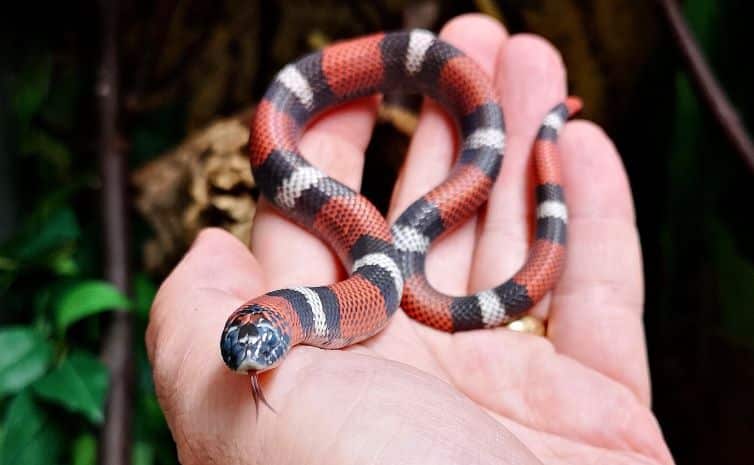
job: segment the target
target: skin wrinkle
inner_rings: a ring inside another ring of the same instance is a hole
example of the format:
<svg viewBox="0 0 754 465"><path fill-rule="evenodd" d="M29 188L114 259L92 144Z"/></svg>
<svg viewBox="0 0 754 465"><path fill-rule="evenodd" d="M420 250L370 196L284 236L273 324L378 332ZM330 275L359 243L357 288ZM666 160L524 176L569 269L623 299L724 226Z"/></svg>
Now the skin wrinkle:
<svg viewBox="0 0 754 465"><path fill-rule="evenodd" d="M369 377L364 381L363 385L356 395L353 401L346 411L346 414L343 418L340 426L332 436L332 440L329 447L325 450L338 450L338 439L344 432L348 424L351 422L357 411L357 407L364 402L372 384L374 383L376 372L373 370L369 372ZM329 457L329 454L325 453L322 457Z"/></svg>
<svg viewBox="0 0 754 465"><path fill-rule="evenodd" d="M184 439L184 445L188 446L192 456L197 457L203 457L198 463L205 463L209 457L206 453L208 447L214 446L214 441L210 438L201 438L195 442L200 446L195 450L193 446L193 441L189 441L186 431L181 430L181 434ZM176 373L173 383L173 391L177 393L180 389L180 387L189 384L182 382L185 374L185 363L189 358L191 348L193 343L186 352ZM180 401L176 409L179 412L178 419L182 417L188 417L192 412L190 405L180 405ZM226 447L220 447L221 451L225 451ZM202 435L202 432L195 432L193 433ZM189 421L185 424L195 424Z"/></svg>
<svg viewBox="0 0 754 465"><path fill-rule="evenodd" d="M641 454L633 452L621 452L576 442L571 439L545 432L534 430L499 415L492 413L494 417L517 436L530 437L529 444L541 461L546 458L558 460L556 461L548 460L544 463L555 465L589 464L602 465L606 464L647 465L658 465L662 463L653 460ZM571 448L563 448L562 444L568 444Z"/></svg>
<svg viewBox="0 0 754 465"><path fill-rule="evenodd" d="M524 378L517 386L513 386L514 393L519 392L523 393L522 401L523 407L519 413L526 412L526 416L525 421L521 421L522 424L537 425L547 424L547 418L544 417L545 412L541 412L537 415L536 405L548 405L548 402L542 402L542 394L550 394L551 387L546 387L539 383L537 379L538 370L524 370L523 374ZM541 362L548 363L547 357L543 356L543 352L547 351L547 356L552 357L555 352L554 347L548 342L539 344L531 359L530 366L537 367L541 367ZM532 389L526 389L525 386L532 386Z"/></svg>
<svg viewBox="0 0 754 465"><path fill-rule="evenodd" d="M626 292L625 283L617 279L605 278L599 279L577 278L568 276L568 279L561 280L553 295L554 299L560 302L575 299L582 305L589 304L596 307L607 306L611 309L625 307L643 307L643 295L632 297L632 292ZM643 311L629 313L635 318L640 317Z"/></svg>
<svg viewBox="0 0 754 465"><path fill-rule="evenodd" d="M281 450L275 446L277 441L272 428L261 428L257 430L262 434L257 434L254 438L257 442L256 446L259 448L260 452L259 456L264 457L274 457L273 453ZM275 405L280 405L279 415L286 415L288 406L292 403L290 399L294 389L288 389L282 395L282 399L276 400L271 398L271 402ZM265 390L267 390L266 386L271 386L272 382L265 383L265 378L270 377L263 374L260 378L260 383ZM308 362L303 366L308 366L313 363L307 358ZM269 440L268 435L272 435L273 440ZM268 460L256 463L266 463L270 460ZM277 376L277 373L273 373L272 376ZM275 418L277 427L280 428L277 424L277 418ZM271 463L276 463L274 459ZM278 463L285 463L279 461ZM255 412L258 414L261 412ZM277 397L280 398L279 394Z"/></svg>
<svg viewBox="0 0 754 465"><path fill-rule="evenodd" d="M390 450L390 446L396 441L404 436L401 430L405 423L401 417L401 421L398 427L394 428L391 432L382 442L381 447L375 450L373 454L369 463L375 464L382 463L386 463L383 456L387 450ZM380 460L381 456L384 459Z"/></svg>
<svg viewBox="0 0 754 465"><path fill-rule="evenodd" d="M626 298L624 303L613 303L614 297L623 293L619 292L624 288L622 284L612 279L604 279L596 282L588 280L575 280L566 284L561 285L558 290L553 296L553 300L560 302L573 299L577 300L581 306L588 305L596 307L605 306L609 305L611 314L615 308L625 308L634 307L644 304L630 301L635 299ZM579 287L579 282L588 282L589 286L583 286ZM634 311L628 314L636 317L636 312Z"/></svg>
<svg viewBox="0 0 754 465"><path fill-rule="evenodd" d="M486 381L482 383L488 386L488 392L500 393L499 398L517 398L522 403L521 407L514 412L505 407L511 404L504 402L499 405L489 405L473 391L463 390L464 384L456 377L454 371L446 368L452 383L467 394L472 400L493 410L501 408L498 413L510 416L518 422L533 427L541 427L548 424L549 417L520 416L526 411L530 415L539 410L537 406L550 403L536 396L536 387L540 385L546 394L551 388L548 383L542 383L539 377L529 378L539 372L534 370L525 370L521 372L524 377L514 384L507 386L501 386L498 381L511 379L506 377L501 378L496 371L488 371L496 366L495 360L489 358L492 354L480 348L482 344L473 344L455 352L464 354L462 365L466 367L465 371L477 373ZM556 354L553 346L548 340L540 338L528 338L524 335L503 334L507 336L517 336L527 341L529 366L536 367L554 365L551 358L554 356L566 363L581 365L578 361ZM622 407L611 410L625 412L629 410L634 413L638 404L635 394L622 384L615 383L619 393L623 391L626 395L620 395L616 399L623 398L627 400L618 402ZM639 449L635 443L623 442L630 449ZM615 381L604 375L596 374L612 383ZM630 418L620 423L626 427L630 422ZM534 386L535 389L523 389L519 386ZM507 331L501 328L493 331ZM630 427L623 430L630 431ZM583 436L577 439L584 440ZM582 366L587 371L588 367ZM443 360L444 356L438 359Z"/></svg>
<svg viewBox="0 0 754 465"><path fill-rule="evenodd" d="M182 428L178 428L178 434L181 439L177 439L177 443L182 444L184 448L179 448L179 459L181 463L201 463L205 460L199 458L193 447L194 442L189 440L186 431ZM184 412L179 412L175 418L179 423L182 423L182 418L189 416ZM188 452L189 460L184 460L184 454L182 452L187 451ZM201 447L199 450L203 450ZM197 441L198 443L202 441Z"/></svg>
<svg viewBox="0 0 754 465"><path fill-rule="evenodd" d="M420 331L423 327L412 320L400 309L386 329L374 337L354 346L346 348L350 351L352 347L363 349L373 356L379 355L384 358L402 363L410 364L416 360L406 360L407 353L415 357L419 355L422 363L416 365L417 368L448 383L448 376L429 347L425 344L421 344ZM393 346L401 348L395 354L381 349L379 339L389 337L396 342ZM403 336L396 326L405 327L407 332Z"/></svg>
<svg viewBox="0 0 754 465"><path fill-rule="evenodd" d="M173 382L173 377L171 376L166 377L163 375L154 377L155 384L158 397L162 399L161 405L166 405L175 407L174 399L179 397L180 392L178 388ZM170 349L170 344L163 339L161 344L158 345L156 351L154 364L158 366L170 366L166 363L162 360L170 359L172 361L174 355Z"/></svg>
<svg viewBox="0 0 754 465"><path fill-rule="evenodd" d="M627 434L631 430L630 425L638 423L643 425L645 424L653 430L657 431L661 434L659 424L657 421L646 409L640 408L640 401L637 400L633 407L626 415L622 436L626 438L633 439L635 435ZM648 441L647 435L642 435L639 441L628 441L628 443L635 452L644 449L652 447L651 441ZM635 394L627 387L620 385L623 387L633 395ZM655 456L660 457L659 453Z"/></svg>
<svg viewBox="0 0 754 465"><path fill-rule="evenodd" d="M427 348L436 363L443 374L443 378L451 385L457 387L457 384L447 366L443 361L439 351L438 346L432 343L431 339L427 337L431 331L429 328L420 328L416 325L414 325L414 332ZM452 336L449 334L444 342L447 342Z"/></svg>
<svg viewBox="0 0 754 465"><path fill-rule="evenodd" d="M401 437L401 433L397 427L394 432L383 441L381 447L378 449L376 449L369 463L376 465L386 462L380 459L393 441L394 440Z"/></svg>
<svg viewBox="0 0 754 465"><path fill-rule="evenodd" d="M291 387L283 394L283 399L278 402L283 406L279 413L280 416L285 415L290 406L294 406L298 402L297 398L292 397L295 393L298 398L309 398L301 388L305 388L309 389L320 384L318 379L323 376L322 372L328 368L321 364L317 364L308 356L307 361L299 369L295 377L295 382L290 385ZM266 435L263 434L263 444L272 443L271 449L276 452L280 452L275 444L279 442L280 436L271 429L263 429L262 432L266 432L273 435L273 441L267 441ZM324 350L311 347L304 348L319 351ZM281 425L277 423L277 428L285 428L285 425ZM356 399L351 411L360 400ZM271 457L268 451L264 456ZM337 439L337 433L331 436ZM299 353L301 348L297 348ZM284 461L278 463L288 463Z"/></svg>
<svg viewBox="0 0 754 465"><path fill-rule="evenodd" d="M253 456L256 459L260 457L269 458L263 461L256 461L257 464L264 463L283 463L268 460L270 457L275 457L273 453L281 450L274 445L278 442L273 428L258 428L253 438L255 443L254 448L259 450L261 454ZM287 414L288 406L291 405L290 397L294 389L289 389L282 392L282 394L279 389L275 391L277 394L275 399L269 399L272 405L277 406L278 412L273 418L276 428L280 427L277 421L277 415L283 416ZM260 376L260 383L265 392L269 392L272 385L277 384L275 380L267 380L271 377L277 377L278 373L274 372L272 373L265 373ZM264 410L265 407L260 404L261 412L254 412L261 417L263 412L269 413ZM308 361L304 365L305 367L313 363L308 357L302 357ZM255 421L259 424L262 419L258 417ZM272 435L273 441L268 440L268 435ZM300 356L302 351L300 347L297 351ZM298 356L297 361L303 358ZM294 386L298 384L294 382Z"/></svg>
<svg viewBox="0 0 754 465"><path fill-rule="evenodd" d="M367 393L373 389L381 389L373 384L377 372L373 370L369 380L359 391L358 395L345 417L343 422L332 437L337 438L341 437L340 432L344 430L348 425L350 419L354 418L354 412L356 412L360 404L368 404L372 401L367 401ZM312 380L301 383L296 383L300 386L307 386L310 384L319 384L317 377L311 379L312 372L311 369L307 369L307 378ZM404 374L410 374L412 378L421 379L425 379L418 373L408 372ZM404 411L396 417L400 419L405 418L405 414L410 412L410 409ZM453 391L446 391L446 393L458 397L457 393ZM348 370L352 364L348 363L344 368ZM323 374L321 371L317 373L320 376L331 376ZM325 372L329 371L329 366L324 367ZM307 397L304 393L301 397ZM367 408L367 405L362 406Z"/></svg>
<svg viewBox="0 0 754 465"><path fill-rule="evenodd" d="M426 411L427 407L434 410L439 421L430 420L429 424L436 426L423 431L427 438L424 442L428 444L440 444L445 447L431 449L440 457L449 459L449 463L458 463L462 457L468 463L469 454L477 454L480 460L477 464L481 462L481 451L494 451L495 449L482 446L476 443L477 437L466 437L454 442L447 442L446 437L449 431L468 431L465 415L460 415L461 410L451 418L442 418L442 414L434 409L435 402L433 398L429 403L421 402L411 405L409 409L414 406L421 406L421 412L430 413ZM449 384L443 382L441 393L463 402L469 402L452 389ZM415 414L410 410L402 411L405 418L411 419L411 423L421 427L421 423L415 420L421 416ZM420 375L412 373L416 378Z"/></svg>
<svg viewBox="0 0 754 465"><path fill-rule="evenodd" d="M599 372L614 381L627 387L638 401L647 408L651 407L651 396L646 395L649 391L649 387L648 382L643 383L636 381L622 379L625 373L625 369L614 373L608 372ZM647 370L646 363L646 352L641 355L641 371L645 374ZM589 368L586 364L585 367ZM619 357L622 354L618 354Z"/></svg>
<svg viewBox="0 0 754 465"><path fill-rule="evenodd" d="M374 388L374 382L376 378L376 373L374 370L371 374L370 383L363 388L360 393L360 397L359 401L363 403L367 396L367 392ZM398 415L391 415L391 418L399 418L400 424L394 427L394 432L392 437L399 437L398 432L400 425L404 423L403 420L404 416L400 414ZM387 437L383 442L382 451L386 450L391 441ZM354 405L345 419L352 417L355 410L356 405ZM341 428L345 428L347 426L345 420L341 427ZM379 391L379 388L376 389Z"/></svg>
<svg viewBox="0 0 754 465"><path fill-rule="evenodd" d="M626 386L613 380L600 372L596 375L615 384L615 395L612 399L615 403L615 407L608 409L612 412L610 420L612 424L618 424L622 426L618 429L629 433L635 429L630 428L640 411L645 411L640 404L634 393ZM621 439L621 443L625 449L637 451L641 450L641 446L635 442L622 440L627 437L632 438L633 436L629 434L615 434L610 437L610 441L614 441L614 438ZM573 363L581 365L580 362L561 356L557 356L569 363ZM531 409L538 404L541 404L541 400L533 399L529 404ZM535 380L524 384L536 386L542 385ZM540 424L546 424L546 418L540 418ZM636 422L640 424L647 423L642 419ZM617 415L619 421L614 423ZM539 366L535 360L534 366ZM585 370L589 368L582 365ZM605 399L601 399L604 405Z"/></svg>

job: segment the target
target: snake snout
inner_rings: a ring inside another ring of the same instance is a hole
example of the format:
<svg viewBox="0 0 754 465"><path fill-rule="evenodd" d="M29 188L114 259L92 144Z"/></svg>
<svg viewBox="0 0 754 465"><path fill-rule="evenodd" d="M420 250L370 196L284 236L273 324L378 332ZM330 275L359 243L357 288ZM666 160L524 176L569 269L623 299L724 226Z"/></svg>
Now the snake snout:
<svg viewBox="0 0 754 465"><path fill-rule="evenodd" d="M232 370L240 373L259 372L272 368L277 364L285 353L287 344L279 329L261 311L255 314L253 310L247 313L241 312L229 322L222 334L221 341L221 351L224 362Z"/></svg>

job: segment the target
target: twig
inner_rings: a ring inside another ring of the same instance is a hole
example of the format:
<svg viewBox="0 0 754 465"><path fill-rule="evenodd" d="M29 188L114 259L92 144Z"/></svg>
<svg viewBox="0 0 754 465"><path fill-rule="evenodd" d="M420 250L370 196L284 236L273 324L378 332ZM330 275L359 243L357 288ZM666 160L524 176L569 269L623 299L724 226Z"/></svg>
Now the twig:
<svg viewBox="0 0 754 465"><path fill-rule="evenodd" d="M716 119L730 142L751 171L754 172L754 145L739 117L712 72L690 30L678 5L676 0L657 0L675 36L677 45L698 91Z"/></svg>
<svg viewBox="0 0 754 465"><path fill-rule="evenodd" d="M99 153L101 168L103 196L103 212L106 278L122 291L129 292L128 231L126 203L126 162L119 139L117 128L119 111L117 33L119 6L117 0L100 0L101 28L101 61L99 66L96 93L100 124L100 138ZM110 387L104 424L101 434L100 465L126 465L130 463L131 441L133 368L132 347L132 326L128 312L113 312L103 343L102 354L110 373Z"/></svg>

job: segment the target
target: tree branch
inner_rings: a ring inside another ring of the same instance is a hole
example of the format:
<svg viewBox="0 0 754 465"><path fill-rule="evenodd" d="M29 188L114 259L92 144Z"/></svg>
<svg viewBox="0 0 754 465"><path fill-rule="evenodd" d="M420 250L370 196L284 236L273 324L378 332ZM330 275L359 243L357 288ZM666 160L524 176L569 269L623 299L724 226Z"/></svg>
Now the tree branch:
<svg viewBox="0 0 754 465"><path fill-rule="evenodd" d="M102 50L96 87L96 95L100 124L99 152L103 194L102 204L105 253L105 277L126 294L129 289L128 236L128 225L126 201L126 177L127 165L117 131L119 106L118 101L118 57L117 48L118 0L100 0ZM130 463L131 440L133 368L132 347L132 324L128 312L113 312L103 343L102 356L110 371L110 388L106 410L105 423L101 432L100 455L100 465L126 465Z"/></svg>
<svg viewBox="0 0 754 465"><path fill-rule="evenodd" d="M752 172L754 172L754 144L742 123L736 111L729 101L723 90L713 74L690 30L678 5L676 0L657 0L675 37L677 46L683 57L695 87L721 127L729 141Z"/></svg>

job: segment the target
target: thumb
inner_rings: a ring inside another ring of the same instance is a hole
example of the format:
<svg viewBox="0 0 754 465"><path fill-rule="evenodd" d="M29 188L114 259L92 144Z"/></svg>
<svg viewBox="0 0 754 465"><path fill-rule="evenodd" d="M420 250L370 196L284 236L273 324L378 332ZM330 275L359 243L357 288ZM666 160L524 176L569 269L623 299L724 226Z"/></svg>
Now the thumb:
<svg viewBox="0 0 754 465"><path fill-rule="evenodd" d="M161 286L153 303L146 335L146 347L152 366L156 393L177 446L181 463L206 463L202 458L211 457L221 463L241 463L236 461L237 438L253 437L256 425L254 408L249 391L248 378L231 374L221 359L219 342L222 329L229 314L245 301L265 291L265 282L260 266L244 244L228 233L218 229L208 229L200 233L191 249Z"/></svg>

